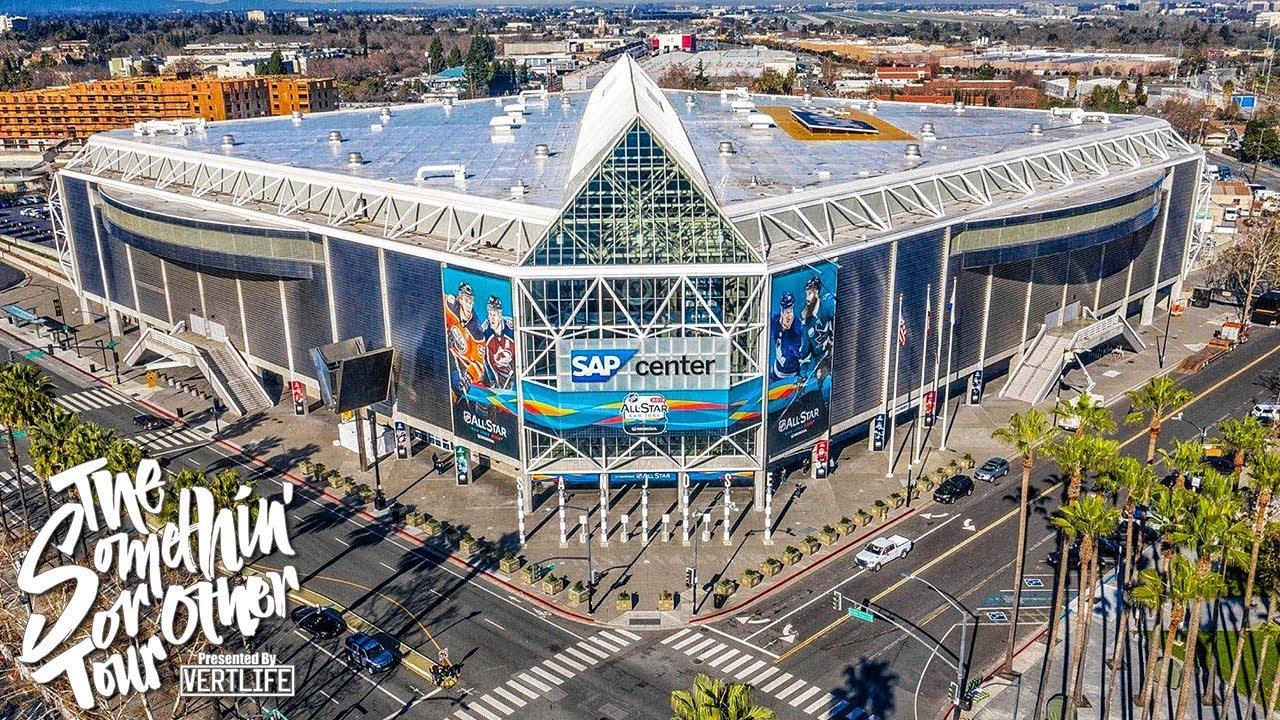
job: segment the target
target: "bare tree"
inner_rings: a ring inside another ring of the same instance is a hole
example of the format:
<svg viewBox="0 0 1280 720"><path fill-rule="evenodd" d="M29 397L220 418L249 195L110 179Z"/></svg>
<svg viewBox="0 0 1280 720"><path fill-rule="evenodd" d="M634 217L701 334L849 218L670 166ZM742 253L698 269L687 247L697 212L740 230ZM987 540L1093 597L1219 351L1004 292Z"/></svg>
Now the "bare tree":
<svg viewBox="0 0 1280 720"><path fill-rule="evenodd" d="M1210 269L1210 275L1223 288L1229 290L1240 298L1239 307L1239 321L1245 323L1250 316L1254 295L1275 284L1280 266L1280 232L1273 218L1249 227L1237 236L1238 240L1233 244L1218 250Z"/></svg>

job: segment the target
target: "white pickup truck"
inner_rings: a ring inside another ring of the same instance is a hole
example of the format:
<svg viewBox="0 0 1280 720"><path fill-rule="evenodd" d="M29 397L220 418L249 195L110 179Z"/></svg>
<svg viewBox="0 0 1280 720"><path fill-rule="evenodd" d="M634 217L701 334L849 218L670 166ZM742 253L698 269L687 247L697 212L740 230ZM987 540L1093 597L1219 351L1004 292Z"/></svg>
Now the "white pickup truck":
<svg viewBox="0 0 1280 720"><path fill-rule="evenodd" d="M912 541L900 535L895 535L888 537L883 537L873 540L861 551L855 557L857 564L876 572L885 564L901 557L906 557L913 547Z"/></svg>

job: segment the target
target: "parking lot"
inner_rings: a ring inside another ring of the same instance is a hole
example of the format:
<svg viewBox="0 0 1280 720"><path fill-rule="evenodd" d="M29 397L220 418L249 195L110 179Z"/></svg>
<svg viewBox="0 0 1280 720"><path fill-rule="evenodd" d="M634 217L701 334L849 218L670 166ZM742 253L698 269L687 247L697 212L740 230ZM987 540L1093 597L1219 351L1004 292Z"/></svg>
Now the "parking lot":
<svg viewBox="0 0 1280 720"><path fill-rule="evenodd" d="M52 244L53 236L46 198L41 195L34 195L14 200L0 200L0 235L39 244Z"/></svg>

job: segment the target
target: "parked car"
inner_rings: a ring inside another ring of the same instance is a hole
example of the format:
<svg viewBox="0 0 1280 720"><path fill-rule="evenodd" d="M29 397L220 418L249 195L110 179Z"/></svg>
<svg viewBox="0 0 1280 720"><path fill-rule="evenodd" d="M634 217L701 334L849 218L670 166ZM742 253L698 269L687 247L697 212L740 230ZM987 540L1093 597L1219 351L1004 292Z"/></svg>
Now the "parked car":
<svg viewBox="0 0 1280 720"><path fill-rule="evenodd" d="M883 565L894 560L908 555L913 546L912 541L900 535L895 535L888 537L883 537L873 540L861 551L854 557L858 565L877 572Z"/></svg>
<svg viewBox="0 0 1280 720"><path fill-rule="evenodd" d="M134 425L144 430L153 430L165 428L172 424L170 420L152 415L148 414L140 414L133 418Z"/></svg>
<svg viewBox="0 0 1280 720"><path fill-rule="evenodd" d="M1158 535L1161 531L1166 521L1164 517L1147 506L1138 504L1135 508L1132 518L1126 517L1123 519L1132 520L1141 523L1149 533L1154 533Z"/></svg>
<svg viewBox="0 0 1280 720"><path fill-rule="evenodd" d="M397 656L381 642L377 639L363 632L356 632L346 638L344 643L346 659L353 670L365 669L373 673L384 672L393 668L398 661Z"/></svg>
<svg viewBox="0 0 1280 720"><path fill-rule="evenodd" d="M974 487L974 481L967 475L955 475L946 480L935 489L933 497L936 502L947 504L951 504L961 497L966 497L972 494Z"/></svg>
<svg viewBox="0 0 1280 720"><path fill-rule="evenodd" d="M1099 566L1106 566L1118 563L1124 553L1124 545L1106 537L1096 540L1095 550ZM1078 568L1080 564L1079 545L1073 545L1068 552L1068 567L1072 569ZM1056 550L1049 553L1046 559L1047 563L1056 567L1062 554Z"/></svg>
<svg viewBox="0 0 1280 720"><path fill-rule="evenodd" d="M993 457L984 462L974 473L974 479L990 482L994 482L995 480L1008 474L1010 466L1008 461L1005 458Z"/></svg>
<svg viewBox="0 0 1280 720"><path fill-rule="evenodd" d="M319 607L301 606L292 611L291 618L298 627L306 631L317 639L329 639L337 637L346 631L347 624L338 611L330 606Z"/></svg>

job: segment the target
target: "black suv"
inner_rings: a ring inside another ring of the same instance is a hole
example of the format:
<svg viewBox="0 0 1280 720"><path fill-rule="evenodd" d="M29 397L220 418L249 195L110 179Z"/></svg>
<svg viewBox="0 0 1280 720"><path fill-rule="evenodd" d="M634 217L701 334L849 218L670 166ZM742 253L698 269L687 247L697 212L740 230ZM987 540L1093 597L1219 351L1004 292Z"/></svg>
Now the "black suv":
<svg viewBox="0 0 1280 720"><path fill-rule="evenodd" d="M943 482L934 492L933 497L936 502L950 504L961 497L971 495L974 488L974 481L967 475L955 475Z"/></svg>
<svg viewBox="0 0 1280 720"><path fill-rule="evenodd" d="M316 639L331 639L340 635L347 630L347 624L338 611L331 607L313 607L303 606L292 610L291 618L297 626L308 632Z"/></svg>
<svg viewBox="0 0 1280 720"><path fill-rule="evenodd" d="M169 427L172 423L168 419L148 414L141 414L133 417L133 423L137 426L144 430L154 430Z"/></svg>

